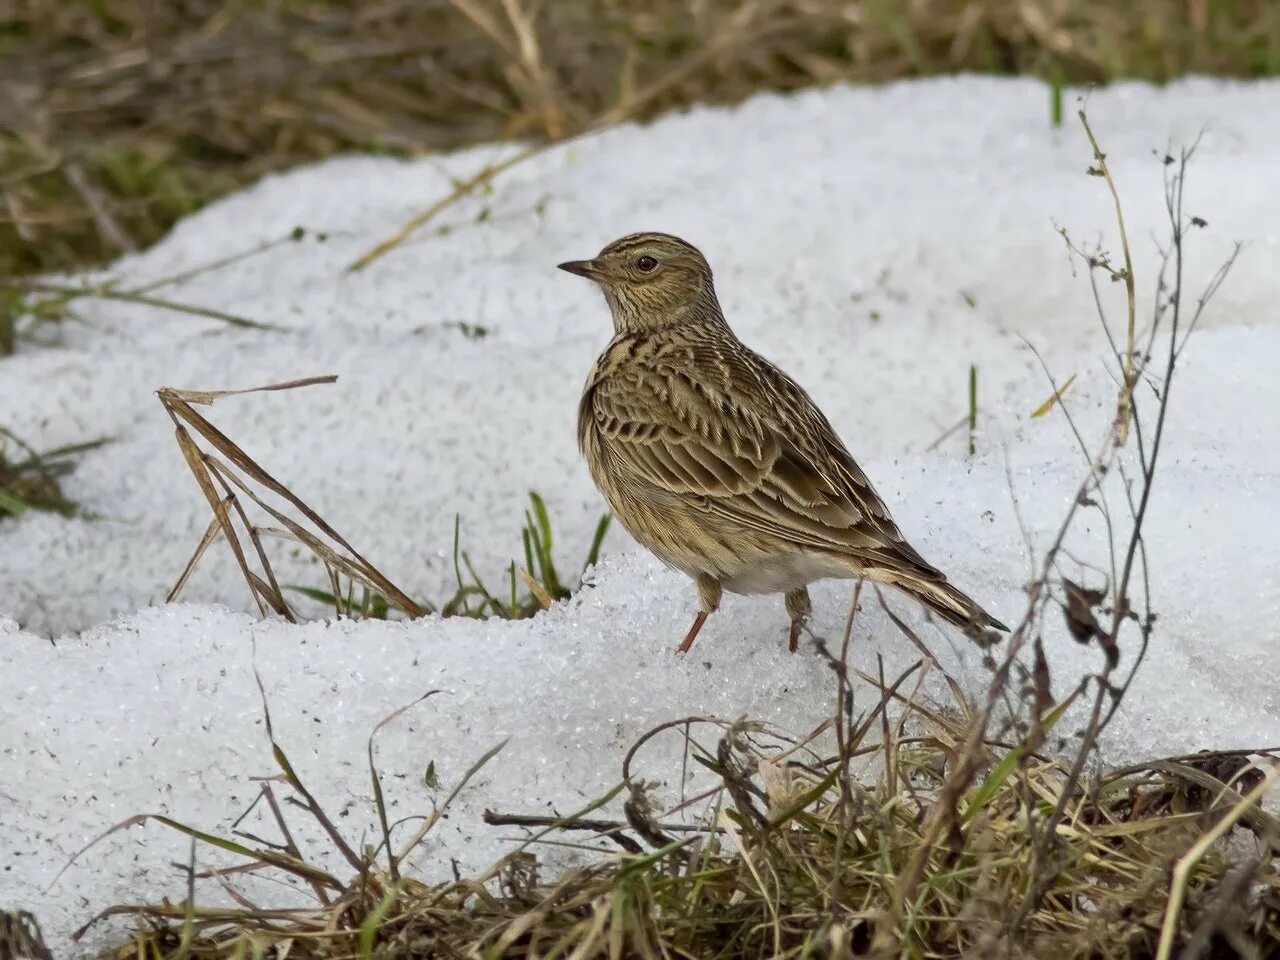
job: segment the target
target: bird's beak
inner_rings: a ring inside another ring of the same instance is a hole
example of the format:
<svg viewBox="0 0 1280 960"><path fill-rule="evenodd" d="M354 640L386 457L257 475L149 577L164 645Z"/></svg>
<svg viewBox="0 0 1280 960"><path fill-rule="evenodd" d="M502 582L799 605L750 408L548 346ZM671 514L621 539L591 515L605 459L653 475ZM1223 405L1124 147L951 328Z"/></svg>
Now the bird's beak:
<svg viewBox="0 0 1280 960"><path fill-rule="evenodd" d="M590 279L594 279L599 276L599 271L595 260L586 260L584 261L570 261L558 264L558 268L567 272Z"/></svg>

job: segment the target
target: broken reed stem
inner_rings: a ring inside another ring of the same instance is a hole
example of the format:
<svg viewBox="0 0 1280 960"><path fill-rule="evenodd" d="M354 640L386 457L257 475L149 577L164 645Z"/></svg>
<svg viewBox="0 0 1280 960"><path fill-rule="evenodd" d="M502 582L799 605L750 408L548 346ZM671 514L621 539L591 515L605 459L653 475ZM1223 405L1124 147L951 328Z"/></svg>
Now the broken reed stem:
<svg viewBox="0 0 1280 960"><path fill-rule="evenodd" d="M235 497L229 497L224 501L215 490L206 458L191 438L185 426L179 422L175 410L165 405L175 424L175 439L190 470L214 514L218 528L226 539L238 565L262 616L267 616L267 605L256 584L254 576L248 565L243 548L233 526L228 507ZM207 530L193 557L184 570L179 582L184 584L194 566L198 556L204 553L212 539ZM166 599L170 602L176 598L177 584ZM292 615L287 609L283 611L276 610L291 619Z"/></svg>
<svg viewBox="0 0 1280 960"><path fill-rule="evenodd" d="M194 405L210 405L222 397L283 390L337 381L335 376L320 376L242 390L197 391L162 388L156 393L174 423L178 445L215 517L168 596L175 599L204 553L220 532L225 537L262 616L270 610L291 620L296 619L284 598L260 536L273 531L260 529L251 522L232 486L236 488L286 527L291 538L305 546L328 567L338 569L371 590L375 590L410 617L423 617L428 612L390 581L326 521L194 409ZM287 501L327 537L331 545L271 505L250 487L248 479ZM232 517L238 517L255 551L263 576L251 570ZM186 428L190 427L221 454L225 461L204 453ZM214 477L223 488L225 497L215 490Z"/></svg>

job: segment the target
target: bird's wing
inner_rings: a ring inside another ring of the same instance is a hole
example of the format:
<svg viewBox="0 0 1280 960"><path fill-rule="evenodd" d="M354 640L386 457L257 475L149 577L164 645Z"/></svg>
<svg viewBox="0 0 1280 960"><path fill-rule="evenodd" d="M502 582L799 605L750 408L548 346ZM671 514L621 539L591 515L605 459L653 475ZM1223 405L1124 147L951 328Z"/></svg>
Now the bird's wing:
<svg viewBox="0 0 1280 960"><path fill-rule="evenodd" d="M619 364L590 386L583 410L608 446L613 469L663 492L696 502L707 511L794 546L850 555L868 564L909 571L918 577L943 579L903 538L884 504L815 404L797 384L767 361L737 344L731 350L714 343L697 343L649 359Z"/></svg>

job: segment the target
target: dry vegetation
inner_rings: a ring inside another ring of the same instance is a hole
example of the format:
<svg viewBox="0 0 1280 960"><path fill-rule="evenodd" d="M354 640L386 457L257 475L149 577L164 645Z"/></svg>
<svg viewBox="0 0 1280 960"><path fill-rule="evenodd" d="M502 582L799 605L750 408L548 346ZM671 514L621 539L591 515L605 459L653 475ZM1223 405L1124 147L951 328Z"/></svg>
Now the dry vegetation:
<svg viewBox="0 0 1280 960"><path fill-rule="evenodd" d="M1099 769L1096 749L1152 643L1161 642L1149 583L1144 521L1156 484L1168 406L1182 352L1234 258L1225 262L1204 291L1183 293L1188 238L1206 224L1182 208L1183 186L1194 146L1162 160L1169 229L1148 319L1139 319L1121 209L1102 149L1095 143L1091 173L1116 197L1122 255L1066 241L1093 283L1117 394L1114 418L1093 450L1087 448L1053 375L1050 409L1067 421L1080 447L1083 479L1054 540L1029 579L1027 608L1006 645L989 658L990 686L976 701L967 697L911 629L889 612L900 642L915 645L923 657L896 678L850 666L873 589L857 583L839 643L814 642L831 671L831 715L819 728L801 735L710 717L679 717L643 735L624 756L616 789L565 817L489 810L490 825L529 830L527 838L485 872L431 885L410 875L409 860L479 769L500 777L502 745L479 758L442 802L417 815L390 823L374 749L375 734L415 705L392 712L371 734L367 753L376 840L358 850L300 781L262 703L279 777L262 784L253 804L269 811L279 838L268 842L233 826L221 837L164 817L133 817L107 834L153 819L192 838L186 895L180 902L110 907L103 915L133 917L136 932L112 952L113 960L246 960L251 957L350 958L855 958L1280 958L1280 823L1260 802L1280 779L1280 748L1270 747L1154 759L1118 769ZM205 547L220 532L233 541L233 490L264 506L236 474L271 489L273 481L190 407L217 396L161 391L188 460L215 513ZM644 751L669 736L684 739L686 765L704 770L710 784L676 800L633 774ZM1047 625L1064 619L1072 637L1098 651L1098 670L1080 678L1051 676L1043 646ZM1108 564L1095 568L1072 557L1087 583L1067 579L1059 565L1064 534L1087 512L1095 514ZM243 872L282 874L312 902L257 903L236 882ZM327 858L296 844L296 816L310 817L332 844ZM540 855L567 844L587 853L587 865L557 873ZM328 564L369 585L382 587L346 542L348 557ZM267 610L280 595L269 576L246 573L246 581ZM941 705L921 695L925 675L941 675L952 695ZM1106 316L1107 288L1116 289L1126 307L1119 323ZM208 866L205 845L239 857L229 868ZM297 534L286 516L271 515L322 556L328 548ZM291 493L284 499L316 523ZM208 906L215 888L227 906ZM242 520L251 537L268 532Z"/></svg>
<svg viewBox="0 0 1280 960"><path fill-rule="evenodd" d="M1256 802L1278 777L1273 748L1165 758L1098 773L1095 749L1158 630L1147 592L1143 523L1156 479L1165 414L1178 359L1212 290L1195 302L1181 292L1184 240L1196 224L1180 207L1188 153L1165 166L1170 232L1149 322L1137 322L1129 257L1076 248L1095 283L1122 283L1130 312L1114 330L1102 316L1119 385L1115 423L1094 451L1082 449L1085 476L1062 531L1084 510L1101 514L1114 566L1086 585L1060 576L1053 546L1030 581L1026 614L991 669L991 690L975 704L951 681L952 701L933 705L919 696L923 676L942 670L904 624L900 641L920 647L923 659L897 679L860 674L848 664L860 630L856 595L839 649L818 648L831 669L831 719L803 737L705 717L681 718L645 736L625 758L619 788L586 809L555 820L508 810L488 820L532 834L486 873L432 886L406 875L404 863L480 766L502 764L497 751L480 758L445 802L417 821L388 823L370 737L371 790L382 843L357 852L296 776L283 744L272 742L282 775L259 793L280 831L275 843L164 821L194 841L185 899L107 910L137 918L136 933L113 952L117 960L488 957L799 957L1280 958L1280 823ZM1133 76L1162 80L1190 71L1250 76L1280 69L1280 7L1262 0L1081 0L746 0L657 0L642 7L608 0L222 3L211 0L9 0L0 30L0 276L95 262L153 242L179 216L263 173L343 150L423 151L509 136L544 142L694 102L734 102L762 88L789 89L842 79L881 80L961 69L1036 74L1055 84ZM319 555L331 581L311 593L351 616L422 610L191 406L208 398L172 390L161 395L213 517L193 559L225 539L263 610L295 615L267 562L263 538L284 536ZM497 598L460 562L456 613L526 615L563 594L550 557L550 524L535 504L526 532L525 595ZM38 455L11 440L0 452L0 518L35 505L70 510L56 484L75 448ZM710 771L711 788L666 806L629 768L653 737L685 737L688 761ZM1081 679L1050 677L1041 645L1047 618L1065 618L1074 638L1099 649L1099 670ZM254 903L235 886L240 872L282 872L313 893L311 905ZM0 354L28 291L51 295L58 310L87 291L14 281L0 305ZM299 808L331 838L340 876L294 844L288 823ZM569 842L594 851L589 865L552 878L539 871L540 844ZM237 866L216 871L195 855L197 841L242 858ZM102 288L90 293L160 307L152 292ZM0 914L7 928L31 940L35 927ZM249 519L251 505L268 511L276 528ZM230 907L202 906L215 885ZM1052 381L1054 415L1070 416ZM1111 185L1100 149L1093 172Z"/></svg>
<svg viewBox="0 0 1280 960"><path fill-rule="evenodd" d="M136 933L112 953L113 959L293 957L309 958L954 957L1104 958L1273 956L1280 938L1280 823L1256 807L1257 796L1276 778L1256 766L1277 759L1243 752L1164 759L1109 772L1081 788L1067 761L985 737L973 739L982 721L958 701L951 709L930 708L914 699L925 661L891 681L847 670L848 633L840 656L831 656L834 714L824 726L799 740L752 724L683 717L645 735L625 757L620 786L581 811L560 818L487 813L491 825L527 827L532 835L480 875L429 886L402 872L403 858L437 825L444 806L411 824L388 824L376 767L369 765L383 838L372 853L356 854L293 773L282 745L272 742L283 775L258 798L272 811L286 845L273 851L238 833L215 839L252 869L277 871L312 890L311 906L266 907L238 893L226 908L200 906L195 895L197 877L234 891L236 870L211 870L192 860L185 901L108 910L137 918ZM713 787L662 811L628 766L656 736L686 737L689 760L712 772ZM277 789L287 789L332 838L348 880L308 860L293 842ZM537 857L542 843L575 843L593 863L544 881ZM1059 803L1065 811L1047 852L1040 830ZM616 797L625 800L618 821L590 816ZM1248 839L1234 848L1214 842L1238 826ZM210 839L188 826L163 821L198 841ZM1046 733L1062 714L1059 706L1044 716Z"/></svg>
<svg viewBox="0 0 1280 960"><path fill-rule="evenodd" d="M211 511L211 522L165 600L173 603L208 549L220 540L228 546L260 615L274 614L296 623L299 618L286 596L288 590L329 606L338 617L385 618L389 615L524 619L571 595L571 587L563 581L554 559L552 523L544 499L532 491L521 535L523 567L512 560L506 572L506 588L498 595L488 589L460 542L461 517L455 514L453 560L457 590L440 605L412 598L391 581L314 510L196 409L226 397L334 383L338 377L330 375L236 391L197 391L162 387L157 394L174 425L176 443ZM312 557L327 573L323 587L282 584L269 557L268 544L283 541ZM598 522L583 566L584 571L595 563L612 518L607 513Z"/></svg>
<svg viewBox="0 0 1280 960"><path fill-rule="evenodd" d="M217 0L5 0L0 25L0 277L97 262L152 243L179 217L261 175L341 151L419 152L508 137L554 140L618 120L647 117L694 102L735 102L761 89L791 89L841 80L878 81L958 70L1033 74L1054 82L1091 82L1131 76L1161 81L1190 72L1252 77L1280 70L1280 7L1268 0L867 0L657 0L645 4L600 0L374 0L357 4L304 0L228 3Z"/></svg>
<svg viewBox="0 0 1280 960"><path fill-rule="evenodd" d="M69 517L77 512L78 506L64 495L59 480L72 470L77 456L109 442L107 437L42 452L36 450L7 428L0 426L0 522L7 516L17 516L29 510L52 511Z"/></svg>

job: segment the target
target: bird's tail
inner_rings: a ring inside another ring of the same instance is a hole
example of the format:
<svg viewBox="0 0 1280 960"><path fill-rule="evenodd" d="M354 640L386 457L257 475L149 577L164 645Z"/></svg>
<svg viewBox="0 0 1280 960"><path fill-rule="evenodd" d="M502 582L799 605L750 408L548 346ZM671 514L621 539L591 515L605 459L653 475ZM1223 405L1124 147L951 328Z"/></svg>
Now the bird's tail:
<svg viewBox="0 0 1280 960"><path fill-rule="evenodd" d="M992 630L1008 632L1009 628L984 610L980 605L966 594L942 579L926 580L899 576L894 582L915 597L929 610L945 621L960 628L967 636L985 645L999 639L992 634Z"/></svg>

